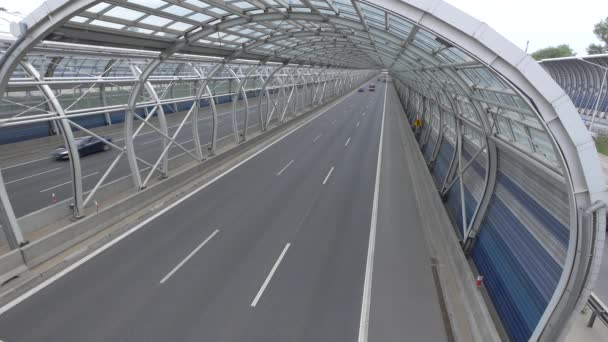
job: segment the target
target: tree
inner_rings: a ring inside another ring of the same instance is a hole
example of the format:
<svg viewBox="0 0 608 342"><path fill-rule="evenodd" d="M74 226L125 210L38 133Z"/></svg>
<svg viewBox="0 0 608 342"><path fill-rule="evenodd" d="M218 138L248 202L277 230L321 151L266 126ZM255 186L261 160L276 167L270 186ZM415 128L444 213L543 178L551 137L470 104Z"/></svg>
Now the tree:
<svg viewBox="0 0 608 342"><path fill-rule="evenodd" d="M600 44L590 44L586 49L588 54L591 55L608 53L608 47L604 46Z"/></svg>
<svg viewBox="0 0 608 342"><path fill-rule="evenodd" d="M600 41L600 44L590 44L587 48L587 53L591 55L595 54L599 54L608 53L608 17L607 17L596 24L595 24L593 32Z"/></svg>
<svg viewBox="0 0 608 342"><path fill-rule="evenodd" d="M554 47L549 47L538 50L532 53L532 57L536 60L551 58L568 57L574 56L576 55L570 46L566 44L562 44Z"/></svg>

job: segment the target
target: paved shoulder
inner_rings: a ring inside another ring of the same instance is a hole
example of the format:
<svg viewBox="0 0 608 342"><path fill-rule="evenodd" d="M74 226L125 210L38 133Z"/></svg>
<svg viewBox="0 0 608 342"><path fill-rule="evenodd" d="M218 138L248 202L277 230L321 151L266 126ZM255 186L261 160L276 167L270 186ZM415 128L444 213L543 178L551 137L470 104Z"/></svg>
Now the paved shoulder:
<svg viewBox="0 0 608 342"><path fill-rule="evenodd" d="M384 128L383 153L380 176L378 215L370 310L368 341L447 341L436 289L430 265L430 258L421 227L422 218L418 212L412 182L404 155L404 150L399 137L399 126L407 123L401 116L401 107L393 88L389 87Z"/></svg>

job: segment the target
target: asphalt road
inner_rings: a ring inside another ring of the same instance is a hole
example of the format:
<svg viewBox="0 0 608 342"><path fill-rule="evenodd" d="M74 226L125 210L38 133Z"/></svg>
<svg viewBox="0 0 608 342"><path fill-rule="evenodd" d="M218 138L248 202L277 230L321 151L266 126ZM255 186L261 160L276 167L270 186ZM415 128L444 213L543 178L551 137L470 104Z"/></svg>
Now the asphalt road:
<svg viewBox="0 0 608 342"><path fill-rule="evenodd" d="M4 166L2 170L4 181L16 215L20 217L53 204L53 193L57 202L72 197L72 178L68 161L56 161L49 157L52 150L58 146L40 146L43 158L15 165ZM113 148L111 151L89 155L81 158L84 191L92 189L101 178L118 154ZM151 164L155 163L162 150L161 135L147 128L135 140L136 155ZM218 111L218 144L234 143L231 113L231 103ZM209 143L211 138L212 123L209 107L202 109L199 118L199 133L200 139L203 144ZM130 175L130 168L124 155L104 182L106 183ZM186 149L192 152L194 148L190 119L182 129L176 139ZM249 132L260 129L257 107L257 98L253 98L249 103ZM102 135L112 137L115 144L119 146L123 146L123 125L119 123L111 133ZM174 144L168 154L170 170L175 165L172 160L187 153ZM239 103L237 108L238 114L238 126L241 130L244 125L244 104ZM169 127L170 137L178 129L178 123ZM140 162L140 170L150 169L147 165ZM149 171L143 171L142 180L146 177ZM263 100L262 109L266 109L266 104ZM168 119L174 114L167 115Z"/></svg>
<svg viewBox="0 0 608 342"><path fill-rule="evenodd" d="M378 84L376 92L355 93L309 123L94 257L0 315L0 341L349 341L356 341L358 336L384 96L385 84ZM398 103L395 93L390 91L388 101Z"/></svg>

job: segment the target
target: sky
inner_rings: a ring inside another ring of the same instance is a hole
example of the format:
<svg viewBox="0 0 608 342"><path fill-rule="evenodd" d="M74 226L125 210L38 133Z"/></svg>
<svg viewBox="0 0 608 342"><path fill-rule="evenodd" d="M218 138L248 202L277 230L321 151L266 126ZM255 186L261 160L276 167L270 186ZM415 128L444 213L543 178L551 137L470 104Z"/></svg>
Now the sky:
<svg viewBox="0 0 608 342"><path fill-rule="evenodd" d="M594 24L604 18L608 17L608 0L444 0L489 25L516 45L525 50L527 40L530 40L529 53L544 47L562 44L569 44L579 56L586 55L585 48L591 43L599 43L592 32ZM0 7L26 14L32 11L44 1L38 0L0 0ZM0 20L0 31L5 31L6 23Z"/></svg>

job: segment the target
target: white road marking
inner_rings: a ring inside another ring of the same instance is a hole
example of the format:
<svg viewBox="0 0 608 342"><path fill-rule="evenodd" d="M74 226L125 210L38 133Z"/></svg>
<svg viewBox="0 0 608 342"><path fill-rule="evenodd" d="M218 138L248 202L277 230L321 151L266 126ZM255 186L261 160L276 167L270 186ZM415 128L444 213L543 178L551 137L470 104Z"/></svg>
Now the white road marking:
<svg viewBox="0 0 608 342"><path fill-rule="evenodd" d="M322 135L323 134L319 134L316 138L313 139L313 143L317 141Z"/></svg>
<svg viewBox="0 0 608 342"><path fill-rule="evenodd" d="M325 178L323 182L322 183L324 186L328 180L331 176L334 170L334 167L332 166Z"/></svg>
<svg viewBox="0 0 608 342"><path fill-rule="evenodd" d="M60 187L69 184L73 182L71 181L69 181L64 183L45 189L40 191L40 193L46 192ZM85 176L82 176L82 179L98 174L100 172L95 172L90 174L89 174Z"/></svg>
<svg viewBox="0 0 608 342"><path fill-rule="evenodd" d="M350 137L349 137L346 142L344 146L347 147L348 146L351 139Z"/></svg>
<svg viewBox="0 0 608 342"><path fill-rule="evenodd" d="M362 116L365 116L367 114L364 112L363 111Z"/></svg>
<svg viewBox="0 0 608 342"><path fill-rule="evenodd" d="M17 167L20 166L26 165L32 163L33 163L44 160L49 160L52 158L50 157L45 157L37 159L36 159L29 161L5 167L1 170L4 170Z"/></svg>
<svg viewBox="0 0 608 342"><path fill-rule="evenodd" d="M360 125L360 121L359 120L356 124L356 128L357 127Z"/></svg>
<svg viewBox="0 0 608 342"><path fill-rule="evenodd" d="M358 342L367 342L368 338L369 319L371 298L372 275L373 271L374 254L376 234L376 230L378 213L378 203L380 178L382 155L384 124L385 114L386 108L387 88L385 88L384 104L382 116L380 139L377 161L376 175L373 202L368 247L364 285L364 289L362 297L362 307L361 311L359 333L358 338Z"/></svg>
<svg viewBox="0 0 608 342"><path fill-rule="evenodd" d="M290 243L287 243L281 253L265 280L254 299L251 304L251 308L256 306L264 291L267 286L280 263L290 246Z"/></svg>
<svg viewBox="0 0 608 342"><path fill-rule="evenodd" d="M332 105L322 110L300 125L289 131L284 135L248 157L244 159L235 165L212 179L198 188L162 209L140 223L115 238L86 256L45 280L0 308L0 316L12 308L56 281L80 266L103 252L148 224L167 212L198 193L239 167L289 136L301 128L305 126L354 94L356 90L354 90L346 96L336 102ZM250 127L258 126L259 124Z"/></svg>
<svg viewBox="0 0 608 342"><path fill-rule="evenodd" d="M5 183L5 184L9 185L8 184L14 183L31 178L35 177L36 176L44 174L55 171L61 169L59 166L58 168L56 168L48 170L41 172L25 177L10 181Z"/></svg>
<svg viewBox="0 0 608 342"><path fill-rule="evenodd" d="M155 139L145 142L142 143L142 145L146 145L154 142L160 141L162 138L158 138L156 139Z"/></svg>
<svg viewBox="0 0 608 342"><path fill-rule="evenodd" d="M176 272L190 259L204 246L220 231L216 229L211 235L200 244L185 258L176 266L163 278L160 281L161 285L165 282Z"/></svg>
<svg viewBox="0 0 608 342"><path fill-rule="evenodd" d="M286 164L276 175L279 176L295 161L293 160L292 160Z"/></svg>

